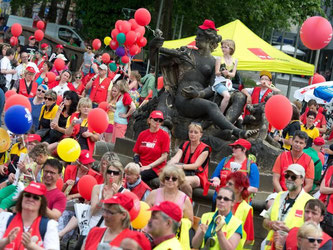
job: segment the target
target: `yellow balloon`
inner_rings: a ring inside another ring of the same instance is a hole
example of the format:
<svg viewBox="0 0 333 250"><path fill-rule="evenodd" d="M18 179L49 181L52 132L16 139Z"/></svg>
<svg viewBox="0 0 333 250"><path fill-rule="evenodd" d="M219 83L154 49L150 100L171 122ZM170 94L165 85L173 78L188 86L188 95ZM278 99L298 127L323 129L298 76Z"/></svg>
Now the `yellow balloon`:
<svg viewBox="0 0 333 250"><path fill-rule="evenodd" d="M104 43L106 46L110 46L109 45L111 41L111 37L107 36L104 38Z"/></svg>
<svg viewBox="0 0 333 250"><path fill-rule="evenodd" d="M140 201L140 211L137 217L131 223L132 227L136 229L141 229L145 227L148 223L151 217L151 211L149 211L150 207L146 202L142 201Z"/></svg>
<svg viewBox="0 0 333 250"><path fill-rule="evenodd" d="M0 153L2 153L6 151L10 148L11 142L10 138L6 130L2 128L0 128Z"/></svg>
<svg viewBox="0 0 333 250"><path fill-rule="evenodd" d="M60 158L66 162L75 162L79 157L81 152L81 148L78 142L75 140L71 138L64 138L66 139L61 140L57 147L57 152Z"/></svg>

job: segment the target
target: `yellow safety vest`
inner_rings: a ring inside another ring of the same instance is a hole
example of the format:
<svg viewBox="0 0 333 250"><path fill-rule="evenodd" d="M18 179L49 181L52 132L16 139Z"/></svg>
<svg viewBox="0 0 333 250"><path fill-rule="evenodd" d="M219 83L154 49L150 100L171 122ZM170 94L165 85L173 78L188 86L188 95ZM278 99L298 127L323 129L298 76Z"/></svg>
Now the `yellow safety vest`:
<svg viewBox="0 0 333 250"><path fill-rule="evenodd" d="M253 209L244 199L239 205L234 215L236 217L242 221L242 237L236 249L238 250L238 249L240 250L244 248L244 246L247 236L247 234L244 229L244 224L247 218L249 212L251 209L251 213L253 216ZM252 245L254 244L254 240L251 244Z"/></svg>
<svg viewBox="0 0 333 250"><path fill-rule="evenodd" d="M175 237L168 240L164 241L158 245L154 248L152 249L155 250L182 250L182 247L180 243L177 239L176 237Z"/></svg>
<svg viewBox="0 0 333 250"><path fill-rule="evenodd" d="M308 200L313 199L313 197L307 193L306 193L303 189L297 198L294 204L290 209L286 217L284 222L286 226L290 229L294 227L299 227L303 225L304 223L304 208L305 204ZM283 192L279 192L272 206L270 220L273 221L277 221L278 219L279 212L280 208L280 202L281 194L285 193L287 191L281 191ZM266 243L265 250L270 250L272 246L274 243L274 230L270 230L266 238Z"/></svg>
<svg viewBox="0 0 333 250"><path fill-rule="evenodd" d="M232 215L232 216L229 222L222 227L222 232L225 233L226 233L226 238L229 239L235 232L238 228L238 227L242 225L242 222L237 217ZM211 222L216 212L210 212L202 215L201 220L204 224L205 223L208 221L208 225ZM213 247L210 247L211 250L220 250L219 242L216 233L213 237L216 243L215 244ZM203 248L205 244L204 239L201 246L201 248Z"/></svg>
<svg viewBox="0 0 333 250"><path fill-rule="evenodd" d="M181 221L180 232L179 237L177 237L181 245L183 250L191 250L190 244L189 231L190 230L192 226L192 222L187 218L182 218Z"/></svg>

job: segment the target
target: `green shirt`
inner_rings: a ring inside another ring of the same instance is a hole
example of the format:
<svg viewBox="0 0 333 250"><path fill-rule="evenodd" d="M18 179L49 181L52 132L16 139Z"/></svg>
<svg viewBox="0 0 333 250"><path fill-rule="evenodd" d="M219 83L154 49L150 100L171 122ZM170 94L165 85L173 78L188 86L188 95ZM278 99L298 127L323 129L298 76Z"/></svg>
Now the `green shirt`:
<svg viewBox="0 0 333 250"><path fill-rule="evenodd" d="M157 92L155 84L155 76L151 74L147 74L140 80L143 85L139 93L140 93L140 96L144 98L148 96L150 90L153 90L153 97L157 96Z"/></svg>
<svg viewBox="0 0 333 250"><path fill-rule="evenodd" d="M304 149L303 152L310 156L312 159L314 163L315 172L314 181L312 189L313 190L315 189L317 185L314 183L317 182L321 179L322 168L323 169L322 163L318 155L318 152L311 147Z"/></svg>

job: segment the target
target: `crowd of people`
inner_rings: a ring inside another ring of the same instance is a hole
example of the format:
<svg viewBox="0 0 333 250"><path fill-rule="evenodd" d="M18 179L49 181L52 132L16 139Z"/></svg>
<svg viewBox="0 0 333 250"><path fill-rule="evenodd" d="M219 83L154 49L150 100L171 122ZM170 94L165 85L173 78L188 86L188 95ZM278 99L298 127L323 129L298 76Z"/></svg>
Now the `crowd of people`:
<svg viewBox="0 0 333 250"><path fill-rule="evenodd" d="M133 148L133 160L126 165L115 152L106 152L98 163L93 157L96 142L103 141L114 144L118 138L125 137L128 123L132 113L158 94L154 71L142 77L137 71L131 70L131 64L121 65L116 57L117 71L111 71L108 65L103 63L101 55L93 52L92 47L88 44L80 70L72 72L62 45L57 45L54 53L48 54L48 44L44 43L37 46L34 36L30 36L27 46L15 48L3 44L1 51L0 71L5 80L0 90L0 114L5 102L5 93L11 90L30 99L33 124L31 130L25 135L10 134L11 142L3 136L3 143L11 144L8 148L0 147L0 249L59 249L77 235L76 249L150 249L254 249L255 235L252 202L260 187L260 176L255 157L249 153L252 146L250 140L240 138L229 144L232 154L223 158L210 175L209 170L212 148L201 140L204 134L203 125L193 121L188 127L188 138L172 152L170 134L164 128L165 114L159 110L152 111L147 120L148 128L140 133ZM271 127L267 131L284 151L276 158L272 171L272 183L275 191L267 197L262 230L267 229L267 237L260 244L262 249L332 249L333 223L333 165L333 144L328 146L332 136L328 134L324 108L319 106L315 100L311 100L303 107L294 102L292 120L283 130L278 131ZM215 61L215 82L210 89L222 97L218 118L225 119L224 114L234 92L243 93L247 104L264 103L270 95L281 91L272 84L272 74L267 71L260 72L260 79L255 87L244 88L237 80L237 59L232 57L236 49L234 41L224 40L220 41L223 56ZM57 146L61 140L69 137L75 139L81 147L79 158L73 162L64 162L57 156ZM93 108L100 107L103 102L107 104L104 108L108 115L109 123L105 133L100 134L90 129L87 116ZM194 215L193 190L202 187L205 196L210 188L213 192L211 212L203 213L198 217ZM149 205L152 218L139 230L133 226L135 198ZM89 175L97 184L92 187L90 200L80 193L80 182ZM87 224L83 227L76 204L89 204ZM207 19L199 28L201 32L208 30L216 31L214 23ZM65 67L59 71L53 64L58 57L65 61ZM241 119L250 113L246 104ZM52 71L56 76L54 80L47 78ZM234 135L248 135L238 129ZM8 134L2 127L0 136Z"/></svg>

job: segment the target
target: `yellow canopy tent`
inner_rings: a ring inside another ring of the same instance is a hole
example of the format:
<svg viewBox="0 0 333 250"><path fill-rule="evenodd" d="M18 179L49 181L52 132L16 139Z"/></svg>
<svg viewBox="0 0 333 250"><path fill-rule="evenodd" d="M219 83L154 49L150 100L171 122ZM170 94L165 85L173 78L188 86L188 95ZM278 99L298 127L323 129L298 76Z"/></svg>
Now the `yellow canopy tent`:
<svg viewBox="0 0 333 250"><path fill-rule="evenodd" d="M239 20L236 20L218 28L219 29L218 34L221 35L223 39L231 39L235 41L236 49L233 56L238 59L238 63L237 70L258 71L264 70L276 72L299 75L314 75L314 65L302 61L294 58L273 47L259 37L248 28ZM194 41L195 36L171 41L165 41L163 47L173 49L188 45ZM222 56L222 52L220 46L213 52L213 56Z"/></svg>

